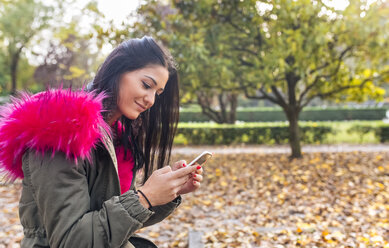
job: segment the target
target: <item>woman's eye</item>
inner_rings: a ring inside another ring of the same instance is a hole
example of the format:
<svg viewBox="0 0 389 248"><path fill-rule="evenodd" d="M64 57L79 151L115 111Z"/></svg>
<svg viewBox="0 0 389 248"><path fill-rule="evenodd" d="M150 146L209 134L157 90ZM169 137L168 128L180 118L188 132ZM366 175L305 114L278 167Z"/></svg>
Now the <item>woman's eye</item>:
<svg viewBox="0 0 389 248"><path fill-rule="evenodd" d="M147 89L151 88L148 84L143 81L142 81L144 88Z"/></svg>

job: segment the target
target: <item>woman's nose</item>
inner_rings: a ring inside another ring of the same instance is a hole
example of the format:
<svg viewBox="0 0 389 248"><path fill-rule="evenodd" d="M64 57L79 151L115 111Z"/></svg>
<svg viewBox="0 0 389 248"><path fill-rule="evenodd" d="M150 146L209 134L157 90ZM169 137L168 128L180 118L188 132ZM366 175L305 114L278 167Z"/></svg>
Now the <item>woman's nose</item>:
<svg viewBox="0 0 389 248"><path fill-rule="evenodd" d="M155 93L153 92L154 93L150 93L146 94L144 100L147 105L147 108L151 108L153 106L155 99Z"/></svg>

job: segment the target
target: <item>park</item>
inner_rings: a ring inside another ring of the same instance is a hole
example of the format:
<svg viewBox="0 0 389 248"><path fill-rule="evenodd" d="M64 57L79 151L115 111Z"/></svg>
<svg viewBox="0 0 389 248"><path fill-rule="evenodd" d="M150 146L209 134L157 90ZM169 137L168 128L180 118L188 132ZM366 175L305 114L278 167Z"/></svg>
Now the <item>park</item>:
<svg viewBox="0 0 389 248"><path fill-rule="evenodd" d="M33 94L52 88L83 89L96 76L96 72L110 51L128 38L151 36L169 49L177 65L180 82L179 119L174 139L170 162L182 160L189 162L203 151L210 151L214 155L203 165L204 173L200 189L182 197L182 203L170 216L160 223L137 230L136 234L150 239L159 247L217 248L222 247L359 247L389 247L389 2L385 0L366 1L296 0L251 0L229 1L203 0L134 1L135 7L119 20L112 19L102 7L102 1L78 1L0 0L0 105L6 106L21 90ZM24 234L19 218L19 201L23 185L21 179L10 180L0 171L0 248L20 247Z"/></svg>

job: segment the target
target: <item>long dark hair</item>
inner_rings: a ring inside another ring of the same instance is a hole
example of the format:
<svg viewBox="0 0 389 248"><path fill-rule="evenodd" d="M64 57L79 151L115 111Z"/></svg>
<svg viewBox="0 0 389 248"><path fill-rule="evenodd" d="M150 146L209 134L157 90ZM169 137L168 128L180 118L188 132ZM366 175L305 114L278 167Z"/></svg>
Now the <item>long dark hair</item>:
<svg viewBox="0 0 389 248"><path fill-rule="evenodd" d="M175 64L171 55L163 46L158 44L153 38L146 36L140 39L131 39L122 43L115 49L111 53L106 59L99 69L90 89L97 93L104 92L108 96L103 101L104 112L102 114L106 122L110 119L113 111L117 109L117 105L119 92L119 83L120 77L123 73L132 71L153 65L160 65L166 68L170 74L163 93L155 99L154 105L146 111L141 113L135 121L122 116L120 120L122 125L121 130L121 138L117 140L124 148L126 153L130 150L133 156L137 170L144 168L144 174L143 183L150 176L155 166L155 157L157 157L156 165L158 169L170 162L171 150L176 129L179 117L179 97L178 76Z"/></svg>

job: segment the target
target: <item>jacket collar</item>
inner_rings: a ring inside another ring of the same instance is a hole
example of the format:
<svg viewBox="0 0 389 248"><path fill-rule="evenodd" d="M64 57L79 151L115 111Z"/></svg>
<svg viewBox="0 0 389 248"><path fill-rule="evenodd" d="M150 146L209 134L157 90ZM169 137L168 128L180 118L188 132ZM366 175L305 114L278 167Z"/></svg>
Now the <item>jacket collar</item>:
<svg viewBox="0 0 389 248"><path fill-rule="evenodd" d="M21 93L20 97L16 98L12 98L12 102L4 106L0 107L0 170L5 171L7 176L11 179L23 178L22 163L22 155L28 149L34 149L40 153L48 151L54 152L61 151L65 153L68 159L86 159L91 160L91 150L101 141L106 137L104 144L107 144L108 150L117 170L117 162L113 147L110 128L101 115L102 107L102 101L105 97L103 93L95 94L94 92L76 91L62 89L52 89L33 95L26 93Z"/></svg>
<svg viewBox="0 0 389 248"><path fill-rule="evenodd" d="M116 155L115 150L112 139L112 136L105 134L102 139L102 141L108 152L111 158L115 168L117 175L119 175L118 168L117 156Z"/></svg>

